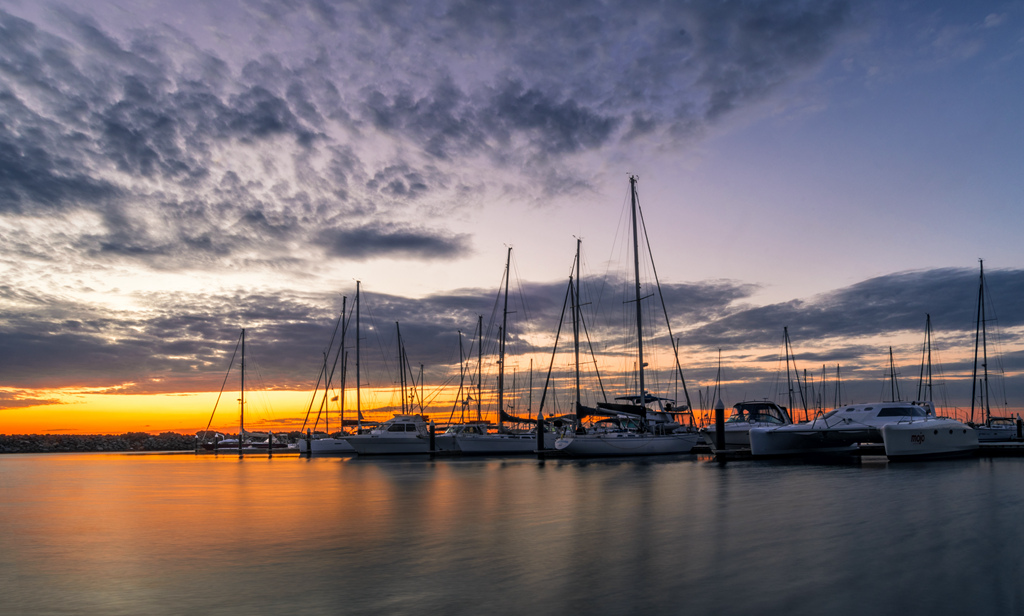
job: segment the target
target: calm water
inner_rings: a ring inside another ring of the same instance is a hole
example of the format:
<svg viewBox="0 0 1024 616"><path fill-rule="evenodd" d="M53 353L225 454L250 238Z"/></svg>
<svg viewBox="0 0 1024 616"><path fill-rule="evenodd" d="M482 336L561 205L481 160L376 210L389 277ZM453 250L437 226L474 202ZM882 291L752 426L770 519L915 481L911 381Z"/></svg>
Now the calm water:
<svg viewBox="0 0 1024 616"><path fill-rule="evenodd" d="M1008 614L1024 612L1022 552L1024 542L1024 459L990 459L894 464L872 457L855 464L819 465L730 462L725 468L699 457L605 462L324 458L100 454L0 455L0 614L489 614Z"/></svg>

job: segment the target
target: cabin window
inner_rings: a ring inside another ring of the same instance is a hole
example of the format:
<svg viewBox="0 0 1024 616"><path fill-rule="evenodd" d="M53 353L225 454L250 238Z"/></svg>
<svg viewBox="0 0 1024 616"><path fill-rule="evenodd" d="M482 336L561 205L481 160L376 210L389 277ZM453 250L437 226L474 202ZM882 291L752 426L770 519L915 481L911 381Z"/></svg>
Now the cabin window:
<svg viewBox="0 0 1024 616"><path fill-rule="evenodd" d="M414 424L405 424L405 431L408 432L416 432L417 430L416 425Z"/></svg>
<svg viewBox="0 0 1024 616"><path fill-rule="evenodd" d="M924 410L918 407L888 407L880 410L877 416L880 417L924 417L926 414Z"/></svg>
<svg viewBox="0 0 1024 616"><path fill-rule="evenodd" d="M388 428L388 432L404 432L405 430L405 424L393 424Z"/></svg>

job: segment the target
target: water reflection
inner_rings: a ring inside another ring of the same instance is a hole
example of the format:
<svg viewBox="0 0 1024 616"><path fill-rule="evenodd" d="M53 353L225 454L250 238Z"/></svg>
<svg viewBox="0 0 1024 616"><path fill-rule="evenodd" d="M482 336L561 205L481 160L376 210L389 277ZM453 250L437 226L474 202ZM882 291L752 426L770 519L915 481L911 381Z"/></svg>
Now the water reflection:
<svg viewBox="0 0 1024 616"><path fill-rule="evenodd" d="M654 460L576 461L517 459L392 459L74 454L0 457L0 581L5 613L164 614L292 611L313 614L469 614L576 613L711 614L1014 613L1024 608L1017 584L1021 571L1016 554L1024 508L1023 460L1005 459L893 465L874 458L855 464L772 464L733 461L724 466L693 456Z"/></svg>

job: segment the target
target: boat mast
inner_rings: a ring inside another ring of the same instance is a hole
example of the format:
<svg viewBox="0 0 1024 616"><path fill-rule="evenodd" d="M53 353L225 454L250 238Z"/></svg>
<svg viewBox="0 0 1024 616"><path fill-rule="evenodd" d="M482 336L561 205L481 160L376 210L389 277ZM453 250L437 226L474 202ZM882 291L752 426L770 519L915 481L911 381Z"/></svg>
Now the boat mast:
<svg viewBox="0 0 1024 616"><path fill-rule="evenodd" d="M788 409L791 415L794 415L793 410L793 393L790 369L790 352L788 330L788 326L784 326L784 352L786 357L787 373L788 405Z"/></svg>
<svg viewBox="0 0 1024 616"><path fill-rule="evenodd" d="M240 426L238 440L238 450L241 455L244 432L244 410L245 402L244 398L245 390L245 359L244 355L245 345L245 330L243 327L241 337L241 366L240 389Z"/></svg>
<svg viewBox="0 0 1024 616"><path fill-rule="evenodd" d="M403 415L406 414L405 382L404 363L400 330L398 321L396 324L398 352L399 376L400 388L401 410Z"/></svg>
<svg viewBox="0 0 1024 616"><path fill-rule="evenodd" d="M837 362L836 373L836 380L835 403L835 409L842 405L841 390L841 377L840 366Z"/></svg>
<svg viewBox="0 0 1024 616"><path fill-rule="evenodd" d="M899 392L893 356L892 347L889 347L890 367L891 393L891 400L895 402L900 400L900 396Z"/></svg>
<svg viewBox="0 0 1024 616"><path fill-rule="evenodd" d="M347 356L344 351L345 345L345 335L347 327L345 320L347 296L343 296L342 325L342 332L339 351L336 357L336 365L340 355L341 359L341 371L339 381L340 390L339 399L340 430L343 437L345 433L344 422L345 386Z"/></svg>
<svg viewBox="0 0 1024 616"><path fill-rule="evenodd" d="M579 361L579 312L580 308L579 301L579 291L580 285L579 281L580 271L580 250L581 240L577 237L576 266L576 274L575 285L573 288L573 325L574 341L575 375L576 401L576 413L581 408L581 402L580 368Z"/></svg>
<svg viewBox="0 0 1024 616"><path fill-rule="evenodd" d="M800 375L795 363L795 356L792 356L791 344L788 332L788 326L784 326L784 350L786 355L787 373L788 396L790 417L795 417L792 405L793 403L793 394L790 370L790 359L792 358L793 370L796 377L797 387L803 407L804 413L804 421L808 421L808 411L804 388L800 380Z"/></svg>
<svg viewBox="0 0 1024 616"><path fill-rule="evenodd" d="M990 424L990 409L988 389L987 354L987 345L985 323L984 292L984 279L983 260L979 259L980 269L980 281L979 285L974 362L974 367L972 375L972 391L971 422L974 422L974 411L976 400L978 358L979 346L982 352L983 386L981 393L983 400L983 409L985 413L985 425Z"/></svg>
<svg viewBox="0 0 1024 616"><path fill-rule="evenodd" d="M930 314L926 314L926 324L925 339L922 354L922 361L917 397L917 401L932 401L933 395L931 345L931 335ZM927 391L927 398L922 398L923 391Z"/></svg>
<svg viewBox="0 0 1024 616"><path fill-rule="evenodd" d="M482 333L483 315L478 315L478 333L477 337L478 355L477 393L477 421L482 423Z"/></svg>
<svg viewBox="0 0 1024 616"><path fill-rule="evenodd" d="M641 426L646 426L646 393L644 375L644 366L642 324L641 293L639 262L639 249L637 215L637 197L636 188L637 176L630 174L631 204L631 215L633 230L634 268L637 334L638 350L638 374L640 417Z"/></svg>
<svg viewBox="0 0 1024 616"><path fill-rule="evenodd" d="M504 410L504 379L505 357L505 343L507 327L508 301L508 292L510 272L510 261L512 248L508 246L505 273L504 300L502 325L499 335L499 361L498 390L498 429L501 430L503 425L502 418L502 413Z"/></svg>
<svg viewBox="0 0 1024 616"><path fill-rule="evenodd" d="M358 279L357 282L355 302L356 312L356 342L355 346L356 350L356 399L357 421L357 434L362 434L361 422L362 418L361 409L361 384L360 361L360 283Z"/></svg>
<svg viewBox="0 0 1024 616"><path fill-rule="evenodd" d="M465 370L465 362L462 335L461 330L458 330L460 357L460 384L458 396L459 397L458 402L460 406L460 422L465 424L465 414L466 408L464 384Z"/></svg>

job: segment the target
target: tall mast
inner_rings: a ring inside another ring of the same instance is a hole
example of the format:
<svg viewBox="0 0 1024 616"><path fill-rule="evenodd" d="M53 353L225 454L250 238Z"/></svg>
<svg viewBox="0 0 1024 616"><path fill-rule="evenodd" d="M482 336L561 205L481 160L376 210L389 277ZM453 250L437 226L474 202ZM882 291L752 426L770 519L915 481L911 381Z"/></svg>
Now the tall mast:
<svg viewBox="0 0 1024 616"><path fill-rule="evenodd" d="M245 380L245 328L242 329L241 350L241 366L240 389L240 426L238 440L238 450L241 455L244 432Z"/></svg>
<svg viewBox="0 0 1024 616"><path fill-rule="evenodd" d="M925 339L922 354L922 362L917 395L917 401L930 401L933 399L932 378L931 337L930 314L926 314L926 324ZM922 394L927 391L927 397L922 399Z"/></svg>
<svg viewBox="0 0 1024 616"><path fill-rule="evenodd" d="M502 326L500 331L499 352L498 401L498 426L500 431L502 425L502 413L504 409L504 380L505 358L505 343L507 327L508 299L508 292L510 272L510 261L512 248L510 246L507 251L507 257L505 273L504 301Z"/></svg>
<svg viewBox="0 0 1024 616"><path fill-rule="evenodd" d="M835 399L835 403L834 407L837 408L842 405L841 390L841 377L840 366L837 362L836 373L836 384Z"/></svg>
<svg viewBox="0 0 1024 616"><path fill-rule="evenodd" d="M483 315L478 315L478 333L477 337L478 355L477 393L477 421L482 423L482 333Z"/></svg>
<svg viewBox="0 0 1024 616"><path fill-rule="evenodd" d="M580 306L579 302L580 288L580 248L581 240L577 237L577 247L575 263L576 267L575 285L573 295L573 323L574 345L575 369L576 409L575 414L581 406L580 366L579 361L579 328Z"/></svg>
<svg viewBox="0 0 1024 616"><path fill-rule="evenodd" d="M339 381L340 388L339 401L340 429L343 437L345 432L344 423L345 384L346 372L346 362L347 356L344 351L345 345L345 335L347 327L345 320L347 296L343 296L342 325L342 333L339 352L336 358L336 363L339 356L341 357L341 371Z"/></svg>
<svg viewBox="0 0 1024 616"><path fill-rule="evenodd" d="M889 347L890 365L891 393L892 401L899 401L900 399L896 374L893 356L892 347Z"/></svg>
<svg viewBox="0 0 1024 616"><path fill-rule="evenodd" d="M400 383L400 392L402 403L402 414L407 414L406 411L406 380L405 365L404 346L402 342L399 324L396 320L396 327L398 350L399 373Z"/></svg>
<svg viewBox="0 0 1024 616"><path fill-rule="evenodd" d="M458 402L460 407L460 422L465 423L465 412L466 408L465 399L464 381L465 373L465 362L462 335L461 330L458 330L460 357L460 385L458 394L459 398Z"/></svg>
<svg viewBox="0 0 1024 616"><path fill-rule="evenodd" d="M985 423L988 424L990 420L990 409L988 385L987 358L987 346L985 322L984 293L984 279L983 260L979 259L980 269L980 279L978 297L974 367L972 375L972 394L971 421L974 422L974 411L976 400L978 358L979 346L982 352L983 384L981 395L983 399L983 409L985 413Z"/></svg>
<svg viewBox="0 0 1024 616"><path fill-rule="evenodd" d="M357 280L355 303L356 307L356 342L355 346L356 350L356 399L357 421L357 433L362 433L361 422L362 418L361 409L361 383L360 360L360 281Z"/></svg>
<svg viewBox="0 0 1024 616"><path fill-rule="evenodd" d="M790 370L790 349L789 345L788 326L784 326L784 352L786 356L787 374L788 402L788 407L791 417L795 415L793 407L793 394Z"/></svg>
<svg viewBox="0 0 1024 616"><path fill-rule="evenodd" d="M638 350L638 364L639 398L638 404L641 408L641 424L646 425L646 393L644 375L643 339L642 328L641 291L640 281L639 260L638 225L637 220L637 199L636 186L637 178L634 174L630 177L631 199L631 215L633 231L634 265L635 287L636 315Z"/></svg>

